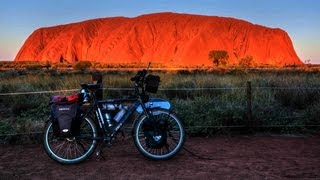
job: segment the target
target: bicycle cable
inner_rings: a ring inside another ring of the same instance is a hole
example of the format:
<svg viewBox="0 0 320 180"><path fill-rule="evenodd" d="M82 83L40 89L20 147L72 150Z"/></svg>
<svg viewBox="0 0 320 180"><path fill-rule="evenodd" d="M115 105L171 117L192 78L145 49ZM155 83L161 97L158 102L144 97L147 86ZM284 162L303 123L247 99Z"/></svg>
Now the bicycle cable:
<svg viewBox="0 0 320 180"><path fill-rule="evenodd" d="M217 160L217 158L207 157L203 155L198 154L188 148L184 146L182 147L183 149L184 150L191 155L200 159L205 160ZM220 131L221 133L221 129L216 133L216 137Z"/></svg>
<svg viewBox="0 0 320 180"><path fill-rule="evenodd" d="M213 158L209 157L205 157L202 155L197 154L194 152L193 152L187 148L185 147L182 148L191 155L200 159L207 160L216 160Z"/></svg>

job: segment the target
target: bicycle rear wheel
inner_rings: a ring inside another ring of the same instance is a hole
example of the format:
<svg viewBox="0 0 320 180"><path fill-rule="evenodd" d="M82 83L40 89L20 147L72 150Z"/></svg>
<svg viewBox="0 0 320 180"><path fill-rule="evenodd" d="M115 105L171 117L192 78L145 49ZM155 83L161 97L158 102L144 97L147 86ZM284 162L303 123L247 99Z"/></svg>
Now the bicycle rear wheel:
<svg viewBox="0 0 320 180"><path fill-rule="evenodd" d="M43 143L44 149L50 158L60 163L65 164L72 164L79 163L83 161L89 157L94 151L97 145L97 139L96 141L97 134L97 130L95 124L89 118L85 118L80 127L80 135L75 137L60 137L56 136L53 132L53 125L51 121L46 124L44 133L43 138Z"/></svg>

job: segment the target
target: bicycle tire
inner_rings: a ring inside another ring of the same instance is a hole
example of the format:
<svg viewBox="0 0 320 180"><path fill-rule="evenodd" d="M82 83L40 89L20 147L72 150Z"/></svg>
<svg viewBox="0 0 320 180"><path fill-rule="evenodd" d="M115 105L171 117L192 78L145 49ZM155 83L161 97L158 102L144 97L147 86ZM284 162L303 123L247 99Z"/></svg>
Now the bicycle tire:
<svg viewBox="0 0 320 180"><path fill-rule="evenodd" d="M170 122L178 132L174 133L178 135L175 139L172 135L172 132L169 132L169 127L166 129L167 133L166 137L166 141L162 147L148 147L146 141L145 133L143 131L143 125L147 120L147 116L143 115L138 119L134 125L134 129L133 133L134 143L139 152L146 157L155 160L164 160L169 159L176 155L182 148L185 140L185 131L182 123L178 117L173 113L167 110L163 109L154 109L150 112L159 119L163 119L167 118L167 121L171 121ZM175 147L168 146L170 147L167 147L167 145L171 145ZM162 138L159 135L160 139ZM169 140L167 139L172 138Z"/></svg>
<svg viewBox="0 0 320 180"><path fill-rule="evenodd" d="M53 126L52 121L48 121L46 124L43 135L43 146L45 151L50 158L62 164L74 164L79 163L87 159L95 150L97 146L97 139L96 141L97 133L97 129L94 122L90 118L85 118L80 127L80 136L76 137L70 137L66 138L58 137L53 134Z"/></svg>

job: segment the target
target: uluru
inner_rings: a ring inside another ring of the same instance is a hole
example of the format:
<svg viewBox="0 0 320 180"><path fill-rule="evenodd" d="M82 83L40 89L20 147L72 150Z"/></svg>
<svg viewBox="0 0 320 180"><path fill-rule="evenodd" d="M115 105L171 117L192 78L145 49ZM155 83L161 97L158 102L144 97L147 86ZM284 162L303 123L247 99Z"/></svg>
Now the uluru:
<svg viewBox="0 0 320 180"><path fill-rule="evenodd" d="M294 49L292 42L289 36L285 31L278 28L271 28L260 25L253 24L246 21L233 18L175 13L154 13L131 18L125 17L112 17L89 20L81 22L42 28L37 29L30 35L21 48L16 56L15 61L33 61L62 63L66 61L72 63L79 61L91 61L109 64L113 64L150 62L168 65L192 66L201 65L213 65L212 60L208 56L209 52L213 50L222 50L227 51L229 56L228 64L237 64L241 58L248 56L252 56L254 63L258 65L271 65L275 66L296 65L302 64Z"/></svg>

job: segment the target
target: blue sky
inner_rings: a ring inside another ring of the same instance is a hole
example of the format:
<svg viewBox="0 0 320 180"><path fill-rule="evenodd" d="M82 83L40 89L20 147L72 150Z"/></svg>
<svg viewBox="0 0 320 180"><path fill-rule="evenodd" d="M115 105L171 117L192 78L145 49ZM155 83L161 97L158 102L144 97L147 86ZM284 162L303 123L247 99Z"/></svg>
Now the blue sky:
<svg viewBox="0 0 320 180"><path fill-rule="evenodd" d="M249 21L250 22L270 27L277 27L283 29L288 32L293 42L296 52L302 61L310 59L312 63L320 64L320 1L316 0L217 0L136 0L70 0L0 0L0 60L13 60L18 51L30 34L38 28L46 26L51 26L86 20L96 18L118 16L123 16L132 17L144 14L159 12L172 12L218 16L232 17Z"/></svg>

